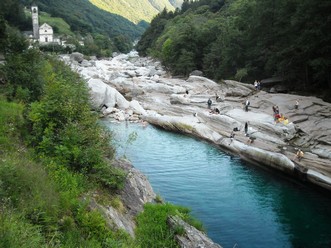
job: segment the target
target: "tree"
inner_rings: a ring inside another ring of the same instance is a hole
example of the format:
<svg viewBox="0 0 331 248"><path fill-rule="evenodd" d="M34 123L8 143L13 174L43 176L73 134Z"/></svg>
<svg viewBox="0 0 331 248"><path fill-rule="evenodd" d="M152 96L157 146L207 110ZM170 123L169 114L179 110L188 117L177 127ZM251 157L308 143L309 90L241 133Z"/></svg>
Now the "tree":
<svg viewBox="0 0 331 248"><path fill-rule="evenodd" d="M43 92L45 79L48 75L49 72L45 61L38 50L32 49L28 49L21 53L11 53L7 54L6 58L6 62L1 68L2 71L6 80L7 96L10 99L17 99L27 103L39 100Z"/></svg>

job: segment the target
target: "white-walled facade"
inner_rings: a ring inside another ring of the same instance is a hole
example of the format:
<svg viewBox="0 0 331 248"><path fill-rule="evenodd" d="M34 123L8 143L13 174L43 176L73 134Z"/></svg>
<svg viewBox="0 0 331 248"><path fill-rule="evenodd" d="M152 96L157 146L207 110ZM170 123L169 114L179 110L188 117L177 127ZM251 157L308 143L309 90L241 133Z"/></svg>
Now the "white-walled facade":
<svg viewBox="0 0 331 248"><path fill-rule="evenodd" d="M42 43L46 43L53 42L53 28L49 25L46 23L44 23L39 29L39 42Z"/></svg>

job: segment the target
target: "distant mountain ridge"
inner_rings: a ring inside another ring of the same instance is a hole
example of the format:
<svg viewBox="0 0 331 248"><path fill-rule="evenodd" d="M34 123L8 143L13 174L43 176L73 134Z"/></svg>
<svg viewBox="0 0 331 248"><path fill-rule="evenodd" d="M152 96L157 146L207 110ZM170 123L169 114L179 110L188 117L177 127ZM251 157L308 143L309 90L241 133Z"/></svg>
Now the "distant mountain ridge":
<svg viewBox="0 0 331 248"><path fill-rule="evenodd" d="M150 22L154 16L161 12L165 7L169 11L175 10L175 8L180 7L184 0L138 0L140 1L134 0L90 0L88 1L99 8L111 13L119 15L131 21L136 24L142 21Z"/></svg>

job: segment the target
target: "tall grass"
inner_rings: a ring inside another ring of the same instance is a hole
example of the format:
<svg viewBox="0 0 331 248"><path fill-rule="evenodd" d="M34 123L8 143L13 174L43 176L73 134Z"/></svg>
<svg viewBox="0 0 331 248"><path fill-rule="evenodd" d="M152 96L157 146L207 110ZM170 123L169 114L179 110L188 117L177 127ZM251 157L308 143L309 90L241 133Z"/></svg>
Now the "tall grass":
<svg viewBox="0 0 331 248"><path fill-rule="evenodd" d="M154 248L163 247L179 247L174 238L175 234L177 234L178 230L171 230L167 223L167 218L173 215L177 215L186 221L191 224L195 224L195 228L196 227L201 230L202 224L194 219L189 215L190 211L188 208L174 205L169 203L161 204L157 204L147 203L144 207L144 211L137 216L136 240L138 245L142 247L156 247Z"/></svg>
<svg viewBox="0 0 331 248"><path fill-rule="evenodd" d="M62 166L51 159L39 157L39 161L35 162L35 153L24 146L20 139L19 130L21 126L23 105L15 103L9 103L1 99L0 104L0 121L1 127L0 132L1 142L0 165L0 247L129 247L132 241L128 234L121 231L111 230L103 216L98 210L90 208L87 192L96 186L91 184L87 175L72 171L67 166Z"/></svg>
<svg viewBox="0 0 331 248"><path fill-rule="evenodd" d="M43 78L46 89L41 96L41 100L30 105L9 102L1 95L1 91L7 87L0 87L0 247L119 247L128 246L132 241L127 234L120 231L110 229L105 219L98 210L89 208L89 191L93 191L103 183L116 188L118 182L122 181L125 175L120 172L112 171L103 156L111 158L112 153L107 136L101 137L102 131L97 125L96 118L90 111L86 86L78 77L60 63L49 60L44 60L44 68L47 68L48 76ZM33 135L38 135L37 140L31 143L30 148L25 145L31 140ZM15 70L14 66L4 70L13 74ZM96 175L102 170L103 174L100 180ZM30 117L32 110L34 118L28 120L24 117ZM86 164L88 169L78 169ZM54 123L58 124L57 129L54 128ZM49 133L52 127L54 132Z"/></svg>
<svg viewBox="0 0 331 248"><path fill-rule="evenodd" d="M14 103L10 103L4 100L4 96L0 95L0 155L6 151L11 151L14 147L11 145L18 142L18 136L19 132L16 132L23 126L23 119L22 115L23 109L23 105Z"/></svg>

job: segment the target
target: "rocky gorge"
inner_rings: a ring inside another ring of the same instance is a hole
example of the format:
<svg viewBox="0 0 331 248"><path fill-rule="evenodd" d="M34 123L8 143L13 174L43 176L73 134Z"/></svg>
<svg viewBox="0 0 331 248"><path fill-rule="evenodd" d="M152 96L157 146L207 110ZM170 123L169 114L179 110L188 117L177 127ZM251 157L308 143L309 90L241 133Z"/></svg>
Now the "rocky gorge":
<svg viewBox="0 0 331 248"><path fill-rule="evenodd" d="M61 56L71 67L86 79L91 90L92 101L95 109L101 110L103 116L109 116L121 121L136 121L143 120L165 129L190 135L208 141L223 150L236 155L261 167L270 168L319 186L331 191L331 125L330 121L331 111L331 105L315 97L309 97L287 94L271 94L261 90L256 90L253 85L227 80L217 83L200 75L192 75L186 79L172 77L164 69L159 62L149 58L142 58L135 52L126 55L120 54L110 59L98 60L94 59L86 60L78 54ZM272 107L276 105L279 107L281 113L289 119L288 124L274 122ZM220 113L211 113L207 106L207 102L209 98L213 101L211 109L217 108ZM300 161L294 156L298 148L304 151L304 156ZM250 102L249 111L244 111L243 104L247 98ZM244 124L248 122L247 135L244 131ZM248 136L255 138L253 143L248 142ZM295 109L295 104L298 99L299 107ZM236 135L230 139L231 132ZM151 201L153 197L149 197L146 201ZM233 132L234 128L240 131Z"/></svg>

